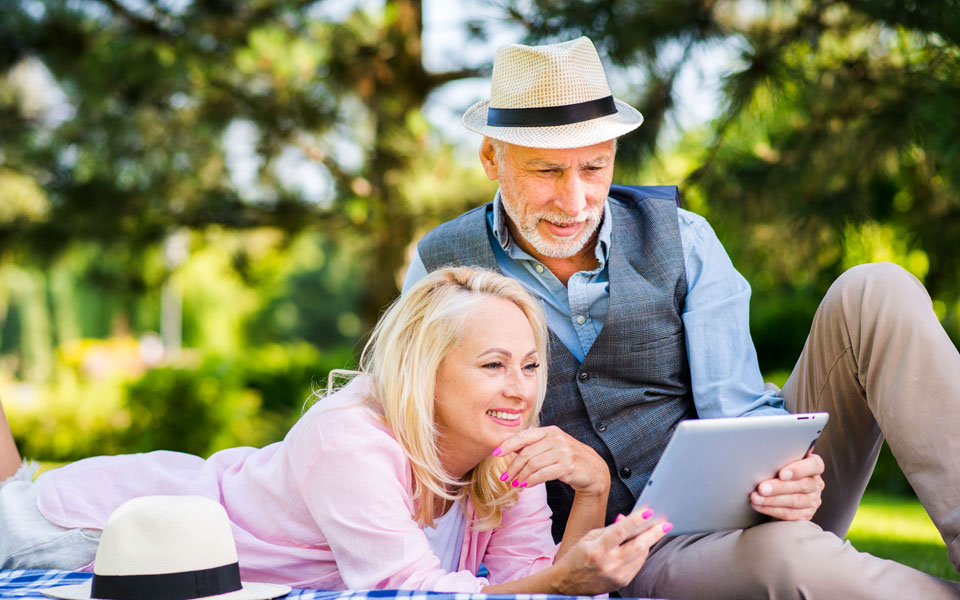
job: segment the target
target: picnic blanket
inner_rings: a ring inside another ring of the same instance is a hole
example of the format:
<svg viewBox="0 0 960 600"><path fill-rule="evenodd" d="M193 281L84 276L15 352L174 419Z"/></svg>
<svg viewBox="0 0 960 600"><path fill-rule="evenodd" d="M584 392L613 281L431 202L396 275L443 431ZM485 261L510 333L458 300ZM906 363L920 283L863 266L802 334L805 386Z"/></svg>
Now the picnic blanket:
<svg viewBox="0 0 960 600"><path fill-rule="evenodd" d="M296 589L289 594L284 599L313 600L383 600L387 599L410 600L565 600L591 597L558 596L543 594L496 595L429 592L402 590L330 591ZM39 590L56 586L83 583L92 577L92 573L39 570L2 570L0 574L0 598L28 598L49 600Z"/></svg>

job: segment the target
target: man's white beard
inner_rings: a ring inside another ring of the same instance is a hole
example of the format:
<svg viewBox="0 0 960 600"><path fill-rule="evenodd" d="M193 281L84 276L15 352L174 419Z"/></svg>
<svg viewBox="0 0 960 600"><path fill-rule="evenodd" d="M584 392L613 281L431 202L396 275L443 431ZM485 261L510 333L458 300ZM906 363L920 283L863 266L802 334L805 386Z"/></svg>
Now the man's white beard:
<svg viewBox="0 0 960 600"><path fill-rule="evenodd" d="M528 215L526 220L521 219L512 205L501 197L501 201L505 211L516 227L518 232L527 243L540 255L551 258L569 258L580 252L591 239L600 224L602 212L596 215L591 215L582 223L586 226L572 238L560 240L552 236L548 237L543 235L538 228L539 223L545 219L558 224L569 223L569 218L565 216L559 216L555 220L544 214Z"/></svg>

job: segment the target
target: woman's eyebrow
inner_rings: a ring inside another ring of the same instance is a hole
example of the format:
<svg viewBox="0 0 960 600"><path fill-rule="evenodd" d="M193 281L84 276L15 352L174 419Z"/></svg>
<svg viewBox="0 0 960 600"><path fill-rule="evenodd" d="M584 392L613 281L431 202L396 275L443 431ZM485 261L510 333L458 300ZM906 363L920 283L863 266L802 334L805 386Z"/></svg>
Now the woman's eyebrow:
<svg viewBox="0 0 960 600"><path fill-rule="evenodd" d="M478 358L484 356L488 354L502 354L508 358L512 358L512 353L507 350L498 347L494 347L487 350L478 355ZM524 359L538 353L536 349L533 349L524 355Z"/></svg>
<svg viewBox="0 0 960 600"><path fill-rule="evenodd" d="M494 347L487 350L478 355L478 357L482 357L488 354L502 354L509 358L512 357L512 353L507 350L498 347Z"/></svg>

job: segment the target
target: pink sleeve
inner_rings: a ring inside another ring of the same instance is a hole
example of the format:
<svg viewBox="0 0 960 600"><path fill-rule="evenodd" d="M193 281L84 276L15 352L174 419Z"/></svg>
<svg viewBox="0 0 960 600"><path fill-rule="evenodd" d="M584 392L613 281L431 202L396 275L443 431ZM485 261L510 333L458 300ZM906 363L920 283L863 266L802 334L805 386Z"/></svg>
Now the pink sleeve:
<svg viewBox="0 0 960 600"><path fill-rule="evenodd" d="M516 580L537 572L553 564L558 547L553 541L551 531L551 511L547 504L545 487L543 484L521 491L519 502L505 513L500 527L493 531L482 560L489 571L489 582L495 584Z"/></svg>
<svg viewBox="0 0 960 600"><path fill-rule="evenodd" d="M450 573L442 569L421 528L412 517L411 474L408 461L398 443L386 431L374 424L374 418L358 407L326 412L312 419L291 442L288 454L295 480L307 506L330 546L341 578L348 589L412 589L455 592L478 592L488 581L465 571Z"/></svg>

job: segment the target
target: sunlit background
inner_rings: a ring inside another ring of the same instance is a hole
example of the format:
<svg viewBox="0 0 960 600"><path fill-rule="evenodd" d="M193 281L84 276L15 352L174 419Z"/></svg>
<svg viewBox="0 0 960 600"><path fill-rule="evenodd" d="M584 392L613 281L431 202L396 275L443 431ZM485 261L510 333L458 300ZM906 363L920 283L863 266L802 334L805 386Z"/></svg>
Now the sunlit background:
<svg viewBox="0 0 960 600"><path fill-rule="evenodd" d="M954 0L896 1L622 0L379 1L0 0L0 393L23 453L48 461L165 448L202 454L238 444L262 445L280 439L331 369L353 366L368 328L397 292L416 241L436 224L491 199L496 187L485 178L474 155L480 138L459 126L461 112L486 94L491 59L500 44L551 42L588 34L603 54L613 92L645 113L644 127L620 141L616 183L680 185L686 207L708 217L737 265L753 286L752 327L765 378L782 384L799 354L819 299L839 272L864 261L893 260L918 277L931 292L934 310L955 342L960 338L960 53L960 10ZM912 494L893 462L886 454L871 487L889 493Z"/></svg>

